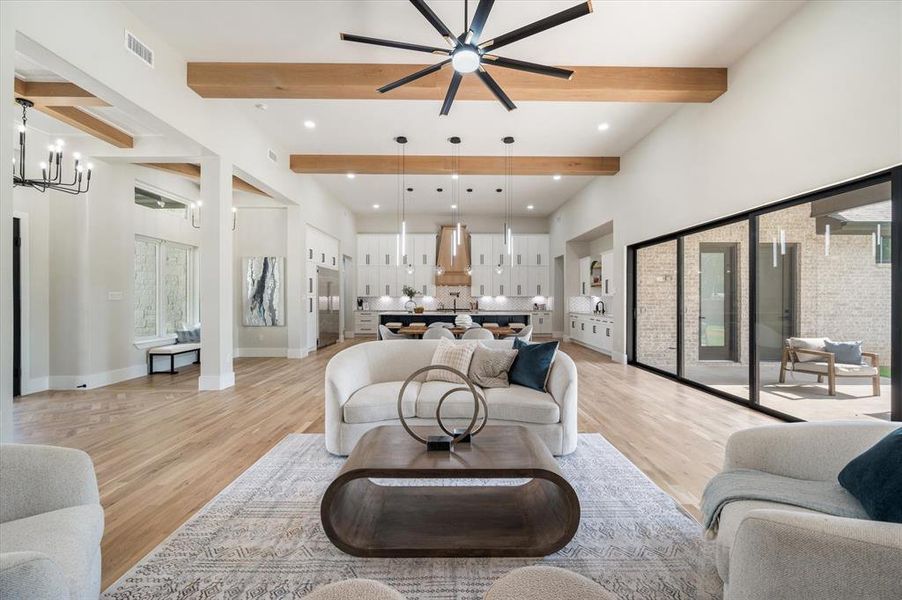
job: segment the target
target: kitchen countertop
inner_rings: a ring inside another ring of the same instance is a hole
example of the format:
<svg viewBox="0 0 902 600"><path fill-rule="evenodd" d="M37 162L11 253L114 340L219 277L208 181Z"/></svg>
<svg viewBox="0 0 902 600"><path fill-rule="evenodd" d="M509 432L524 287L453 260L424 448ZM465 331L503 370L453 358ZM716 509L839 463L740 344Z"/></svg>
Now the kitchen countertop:
<svg viewBox="0 0 902 600"><path fill-rule="evenodd" d="M573 315L604 318L613 319L613 315L609 314L601 314L590 312L584 312L572 311L568 314Z"/></svg>
<svg viewBox="0 0 902 600"><path fill-rule="evenodd" d="M404 316L408 315L425 316L452 316L462 314L478 315L482 314L509 315L530 315L536 312L549 312L547 311L526 311L520 310L516 311L494 310L483 310L475 311L460 309L456 312L451 311L425 311L421 313L417 313L406 311L391 310L387 311L371 310L367 311L359 310L355 312L361 312L374 313L382 315L395 315Z"/></svg>

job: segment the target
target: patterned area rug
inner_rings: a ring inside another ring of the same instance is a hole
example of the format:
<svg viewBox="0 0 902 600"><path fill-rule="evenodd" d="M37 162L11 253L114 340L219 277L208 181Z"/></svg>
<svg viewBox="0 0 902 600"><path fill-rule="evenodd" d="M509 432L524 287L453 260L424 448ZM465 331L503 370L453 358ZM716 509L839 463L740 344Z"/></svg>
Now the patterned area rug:
<svg viewBox="0 0 902 600"><path fill-rule="evenodd" d="M323 435L293 434L283 440L103 594L105 600L298 599L322 584L352 578L371 578L389 584L411 599L480 600L491 583L512 569L532 563L564 567L593 579L623 600L670 599L720 599L721 585L714 568L712 544L703 540L700 526L679 509L674 502L599 434L581 434L577 451L559 460L564 475L575 488L581 503L581 521L576 537L561 551L544 559L488 558L458 559L378 559L350 557L333 546L323 532L319 518L320 497L345 460L326 453Z"/></svg>

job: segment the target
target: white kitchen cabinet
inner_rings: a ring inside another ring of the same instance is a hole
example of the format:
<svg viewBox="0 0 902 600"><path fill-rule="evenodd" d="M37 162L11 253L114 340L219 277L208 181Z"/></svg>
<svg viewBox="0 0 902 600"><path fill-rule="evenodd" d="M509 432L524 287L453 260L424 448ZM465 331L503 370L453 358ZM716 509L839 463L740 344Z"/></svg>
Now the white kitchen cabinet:
<svg viewBox="0 0 902 600"><path fill-rule="evenodd" d="M402 295L404 286L416 287L416 269L409 273L406 265L398 268L396 272L398 293Z"/></svg>
<svg viewBox="0 0 902 600"><path fill-rule="evenodd" d="M338 240L312 227L307 227L306 234L307 238L306 243L306 260L317 265L333 269L339 269L339 244Z"/></svg>
<svg viewBox="0 0 902 600"><path fill-rule="evenodd" d="M394 234L378 235L378 245L379 251L377 263L380 268L385 267L398 267L397 255L399 251L397 244L397 236Z"/></svg>
<svg viewBox="0 0 902 600"><path fill-rule="evenodd" d="M358 268L372 267L377 265L378 246L378 237L371 234L361 234L357 236L357 260L356 264Z"/></svg>
<svg viewBox="0 0 902 600"><path fill-rule="evenodd" d="M601 254L602 280L601 293L604 295L615 295L614 280L614 255L612 251Z"/></svg>
<svg viewBox="0 0 902 600"><path fill-rule="evenodd" d="M357 276L357 296L361 296L368 297L380 295L378 289L379 271L379 267L358 267Z"/></svg>
<svg viewBox="0 0 902 600"><path fill-rule="evenodd" d="M381 296L388 296L393 297L400 296L400 291L398 283L398 269L394 266L384 266L378 268L378 277L376 295Z"/></svg>
<svg viewBox="0 0 902 600"><path fill-rule="evenodd" d="M549 267L532 266L534 267L527 267L528 271L528 285L527 296L548 296L550 291L549 272Z"/></svg>
<svg viewBox="0 0 902 600"><path fill-rule="evenodd" d="M490 234L470 234L471 250L471 262L473 267L487 267L494 266L493 251L492 247L493 243L493 236Z"/></svg>
<svg viewBox="0 0 902 600"><path fill-rule="evenodd" d="M431 266L417 266L415 270L413 287L421 294L424 296L434 297L436 293L436 289L434 281L434 268Z"/></svg>
<svg viewBox="0 0 902 600"><path fill-rule="evenodd" d="M524 266L522 268L515 265L511 268L509 293L506 295L513 296L526 296L531 295L530 291L529 276L529 268Z"/></svg>
<svg viewBox="0 0 902 600"><path fill-rule="evenodd" d="M408 254L410 257L410 262L416 267L434 267L436 260L436 236L433 234L414 234L408 236Z"/></svg>
<svg viewBox="0 0 902 600"><path fill-rule="evenodd" d="M533 236L526 234L522 234L518 235L513 235L513 250L511 262L514 268L521 267L527 267L530 263L530 259L529 255L530 251L530 238Z"/></svg>
<svg viewBox="0 0 902 600"><path fill-rule="evenodd" d="M571 340L606 354L611 354L613 345L613 333L614 321L609 317L590 315L582 315L570 313L568 320L568 335Z"/></svg>
<svg viewBox="0 0 902 600"><path fill-rule="evenodd" d="M526 264L529 266L541 266L548 267L550 264L549 258L550 252L550 247L549 236L546 234L534 234L527 236L527 243L528 247L526 252L527 260Z"/></svg>
<svg viewBox="0 0 902 600"><path fill-rule="evenodd" d="M492 295L492 280L493 268L488 266L474 266L472 270L471 281L471 296L478 299L484 296L488 296Z"/></svg>
<svg viewBox="0 0 902 600"><path fill-rule="evenodd" d="M533 326L533 335L539 336L552 335L553 331L552 322L552 311L537 311L532 313L531 322Z"/></svg>
<svg viewBox="0 0 902 600"><path fill-rule="evenodd" d="M504 236L500 234L491 234L492 244L492 266L503 265L505 272L509 271L509 267L511 267L511 262L512 256L510 255L508 246L505 242Z"/></svg>
<svg viewBox="0 0 902 600"><path fill-rule="evenodd" d="M511 289L511 270L509 267L505 267L499 275L494 268L491 268L491 274L492 282L491 295L496 296L508 296L513 295Z"/></svg>
<svg viewBox="0 0 902 600"><path fill-rule="evenodd" d="M377 334L379 317L378 313L373 311L355 311L355 334L360 335L373 335Z"/></svg>

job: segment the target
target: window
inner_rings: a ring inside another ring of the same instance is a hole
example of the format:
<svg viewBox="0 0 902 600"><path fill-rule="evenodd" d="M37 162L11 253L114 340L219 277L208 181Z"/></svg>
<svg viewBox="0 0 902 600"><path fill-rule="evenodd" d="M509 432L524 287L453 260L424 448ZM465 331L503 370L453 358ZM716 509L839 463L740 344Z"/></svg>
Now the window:
<svg viewBox="0 0 902 600"><path fill-rule="evenodd" d="M891 237L888 235L882 235L878 239L875 234L874 240L875 244L875 248L876 264L891 264L892 260L891 255Z"/></svg>
<svg viewBox="0 0 902 600"><path fill-rule="evenodd" d="M134 258L134 334L137 341L172 336L177 330L195 323L198 318L198 309L195 278L196 248L173 242L136 236Z"/></svg>

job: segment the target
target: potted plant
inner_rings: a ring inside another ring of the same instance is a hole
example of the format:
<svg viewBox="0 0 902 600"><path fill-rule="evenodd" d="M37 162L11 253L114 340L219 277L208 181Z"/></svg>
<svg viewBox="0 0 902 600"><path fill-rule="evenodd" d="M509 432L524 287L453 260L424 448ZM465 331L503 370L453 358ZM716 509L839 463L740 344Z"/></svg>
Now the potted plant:
<svg viewBox="0 0 902 600"><path fill-rule="evenodd" d="M412 308L414 313L420 313L424 312L424 307L417 305L415 299L418 293L415 288L407 285L402 286L402 294L410 299L405 303L405 309L409 310ZM412 307L408 308L408 304L413 304Z"/></svg>

